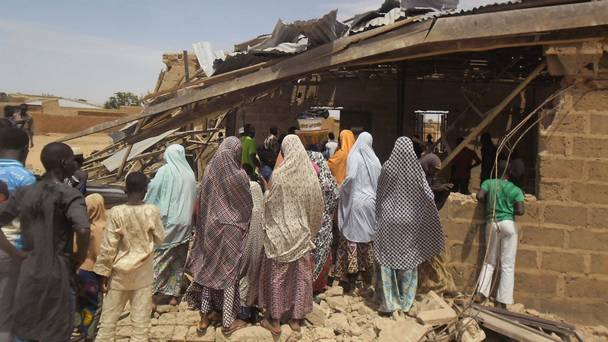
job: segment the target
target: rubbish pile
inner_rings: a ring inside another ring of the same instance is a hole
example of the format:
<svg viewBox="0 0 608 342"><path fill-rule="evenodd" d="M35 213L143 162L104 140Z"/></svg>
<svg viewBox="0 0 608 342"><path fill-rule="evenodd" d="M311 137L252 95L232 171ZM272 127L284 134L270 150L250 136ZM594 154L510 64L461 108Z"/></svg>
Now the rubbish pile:
<svg viewBox="0 0 608 342"><path fill-rule="evenodd" d="M541 315L533 310L527 310L520 304L513 305L510 311L500 310L489 307L468 304L468 299L463 298L445 299L432 292L417 296L414 306L408 314L396 313L389 316L380 316L376 311L371 292L355 290L354 294L346 294L341 286L334 286L316 297L312 312L308 314L300 332L293 332L286 323L282 328L282 335L278 338L274 338L269 331L257 325L247 327L237 331L228 337L221 332L221 328L209 327L204 334L197 333L196 326L199 320L199 312L188 310L185 302L176 307L165 305L157 307L152 320L151 340L192 341L312 341L365 342L369 341L388 342L449 341L468 342L513 340L518 341L598 341L608 339L608 329L601 327L584 327L584 336L573 327L561 321L537 317ZM130 321L126 313L118 326L118 340L129 337L131 332Z"/></svg>

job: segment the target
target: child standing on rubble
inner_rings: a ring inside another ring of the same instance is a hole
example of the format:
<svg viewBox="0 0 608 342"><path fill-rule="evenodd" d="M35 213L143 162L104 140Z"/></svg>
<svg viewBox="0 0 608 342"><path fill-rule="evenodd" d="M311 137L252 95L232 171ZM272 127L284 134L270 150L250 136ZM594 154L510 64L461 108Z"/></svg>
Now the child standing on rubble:
<svg viewBox="0 0 608 342"><path fill-rule="evenodd" d="M515 215L524 215L524 192L508 179L507 162L503 160L499 162L497 175L483 182L480 190L477 194L477 200L485 204L485 213L487 222L486 235L487 246L486 257L478 281L479 291L485 298L489 298L492 288L492 279L498 262L500 259L500 279L496 297L496 301L499 307L506 309L506 305L513 304L514 278L514 273L518 239L517 227L515 221Z"/></svg>
<svg viewBox="0 0 608 342"><path fill-rule="evenodd" d="M142 172L133 172L126 177L127 204L114 207L108 216L103 240L94 270L100 277L102 291L106 293L103 304L99 332L96 341L115 341L116 324L127 302L130 302L130 315L133 326L132 340L141 341L148 341L150 318L152 310L152 291L154 247L164 241L164 230L159 209L155 206L143 202L148 187L148 179Z"/></svg>

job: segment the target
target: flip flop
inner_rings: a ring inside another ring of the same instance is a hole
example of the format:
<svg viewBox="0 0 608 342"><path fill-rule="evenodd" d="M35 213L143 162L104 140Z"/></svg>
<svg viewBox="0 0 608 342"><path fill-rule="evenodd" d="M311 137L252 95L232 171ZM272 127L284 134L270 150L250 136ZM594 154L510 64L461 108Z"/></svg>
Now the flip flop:
<svg viewBox="0 0 608 342"><path fill-rule="evenodd" d="M281 331L280 330L278 331L274 330L271 323L265 318L261 321L260 326L270 331L273 336L279 336L281 335Z"/></svg>
<svg viewBox="0 0 608 342"><path fill-rule="evenodd" d="M235 320L231 327L229 329L223 328L222 327L222 332L225 336L229 336L231 335L238 330L245 328L248 324L245 322L241 320Z"/></svg>

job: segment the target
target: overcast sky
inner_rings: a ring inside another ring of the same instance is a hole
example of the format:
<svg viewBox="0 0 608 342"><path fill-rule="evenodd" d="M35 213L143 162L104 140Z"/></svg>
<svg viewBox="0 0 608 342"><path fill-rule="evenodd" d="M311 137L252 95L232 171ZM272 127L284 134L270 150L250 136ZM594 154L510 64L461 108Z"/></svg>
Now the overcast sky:
<svg viewBox="0 0 608 342"><path fill-rule="evenodd" d="M231 49L232 45L271 31L279 18L288 21L318 17L333 9L339 9L339 18L349 18L354 14L379 7L382 0L205 0L99 0L3 0L0 8L0 92L44 93L73 98L82 98L101 104L116 91L131 91L140 95L145 94L154 87L159 71L163 68L162 53L192 49L190 44L200 41L210 41L215 49Z"/></svg>

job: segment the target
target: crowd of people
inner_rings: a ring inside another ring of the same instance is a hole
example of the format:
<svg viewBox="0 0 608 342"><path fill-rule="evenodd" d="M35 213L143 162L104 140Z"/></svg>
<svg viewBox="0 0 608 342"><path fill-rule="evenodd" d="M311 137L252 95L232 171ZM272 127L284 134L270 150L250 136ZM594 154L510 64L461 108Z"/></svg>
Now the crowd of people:
<svg viewBox="0 0 608 342"><path fill-rule="evenodd" d="M169 145L164 152L165 163L151 181L140 171L126 176L127 203L106 210L102 196L93 193L84 198L80 188L69 182L80 167L71 148L64 143L48 143L40 154L46 172L39 180L24 167L29 145L28 134L18 128L0 128L0 179L7 187L6 198L0 207L0 341L68 341L75 330L91 340L114 341L117 321L128 302L133 329L132 341L144 341L148 338L151 313L155 305L166 302L175 306L184 299L190 308L200 312L199 333L204 334L210 325L221 325L226 336L250 324L258 324L278 337L282 321L298 332L305 316L313 310L313 297L327 289L330 280L340 282L346 291L373 295L379 313L409 312L417 292L453 293L456 289L444 261L444 237L438 211L443 204L442 194L451 189L435 184L441 161L432 153L417 155L414 141L406 137L398 138L389 158L383 165L374 152L372 134L341 131L337 142L330 135L328 143L305 146L296 134L278 135L274 126L261 147L256 148L254 126L244 126L239 137L223 138L198 184L182 145ZM480 293L489 298L498 259L501 263L501 281L496 300L504 305L513 303L513 271L518 235L513 215L523 215L523 192L509 180L506 171L485 181L476 197L485 204L488 221L488 255L480 276ZM79 319L75 328L73 312Z"/></svg>

